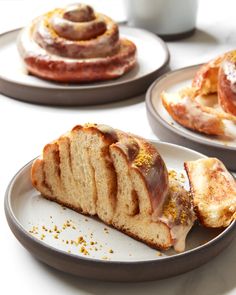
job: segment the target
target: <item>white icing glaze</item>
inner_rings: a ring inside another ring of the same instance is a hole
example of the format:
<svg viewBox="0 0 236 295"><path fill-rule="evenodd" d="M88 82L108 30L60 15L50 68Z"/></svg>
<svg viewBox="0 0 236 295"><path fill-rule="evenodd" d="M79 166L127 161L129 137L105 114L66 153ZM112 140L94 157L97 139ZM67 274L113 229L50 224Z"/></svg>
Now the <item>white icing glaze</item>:
<svg viewBox="0 0 236 295"><path fill-rule="evenodd" d="M232 91L232 92L236 93L236 67L234 63L233 62L225 61L223 64L223 70L225 74L228 81L230 81L230 87ZM236 106L236 101L233 101L232 99L232 103Z"/></svg>
<svg viewBox="0 0 236 295"><path fill-rule="evenodd" d="M203 111L200 107L198 103L194 100L186 96L179 102L186 107L186 116L187 116L189 120L193 119L204 124L215 118L219 118L214 114L211 114Z"/></svg>
<svg viewBox="0 0 236 295"><path fill-rule="evenodd" d="M171 228L171 233L172 237L174 240L174 244L173 246L176 252L183 252L185 249L186 239L187 235L191 229L192 228L192 224L188 224L190 225L176 225Z"/></svg>
<svg viewBox="0 0 236 295"><path fill-rule="evenodd" d="M167 203L165 204L163 209L156 220L165 223L169 227L171 235L173 242L173 247L177 252L181 252L185 250L185 243L186 237L188 233L192 227L196 218L191 202L191 199L189 195L187 190L184 188L183 184L180 180L178 175L174 175L174 176L170 174L169 179L169 185L168 198L166 199Z"/></svg>
<svg viewBox="0 0 236 295"><path fill-rule="evenodd" d="M158 203L152 214L152 220L155 222L159 220L163 210L163 206L169 191L169 186L166 186L166 188L162 193L163 195L161 199L161 202ZM167 182L168 184L168 181Z"/></svg>

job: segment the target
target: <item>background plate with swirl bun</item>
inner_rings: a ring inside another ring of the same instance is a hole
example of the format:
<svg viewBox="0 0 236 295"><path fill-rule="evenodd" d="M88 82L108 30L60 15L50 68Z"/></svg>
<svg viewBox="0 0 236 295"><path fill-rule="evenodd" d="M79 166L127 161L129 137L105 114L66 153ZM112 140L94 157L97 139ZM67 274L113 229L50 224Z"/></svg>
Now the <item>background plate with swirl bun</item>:
<svg viewBox="0 0 236 295"><path fill-rule="evenodd" d="M94 12L90 6L77 4L63 9L55 9L35 19L22 30L8 32L0 36L0 91L4 94L17 99L35 103L57 105L85 105L106 103L128 98L144 93L147 88L165 69L169 61L169 52L164 42L155 35L144 30L122 26L118 27L110 18L102 14Z"/></svg>

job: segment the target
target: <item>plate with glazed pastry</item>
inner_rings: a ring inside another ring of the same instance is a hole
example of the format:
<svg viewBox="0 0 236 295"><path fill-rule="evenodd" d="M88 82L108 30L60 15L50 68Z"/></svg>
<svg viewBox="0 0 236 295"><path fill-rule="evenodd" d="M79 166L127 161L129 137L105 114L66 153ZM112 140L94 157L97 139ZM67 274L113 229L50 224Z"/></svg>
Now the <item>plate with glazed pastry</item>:
<svg viewBox="0 0 236 295"><path fill-rule="evenodd" d="M236 51L232 51L224 54L203 65L192 66L170 72L157 79L150 87L146 96L146 105L148 117L151 126L156 135L161 139L193 148L205 154L221 159L229 169L236 171L236 161L233 160L235 156L236 148L236 102L235 81L236 72L235 67L236 55Z"/></svg>
<svg viewBox="0 0 236 295"><path fill-rule="evenodd" d="M24 166L13 178L8 187L5 197L5 211L8 223L13 233L22 245L39 260L59 270L82 277L111 281L145 281L165 278L186 272L199 266L213 258L229 244L235 235L236 223L236 181L221 161L216 158L210 158L192 150L172 144L149 140L105 125L86 124L76 126L71 130L45 146L41 155Z"/></svg>
<svg viewBox="0 0 236 295"><path fill-rule="evenodd" d="M35 103L57 105L84 105L105 103L136 96L145 92L148 87L165 69L169 61L169 53L166 45L160 38L149 32L141 29L120 26L108 16L94 10L91 6L78 3L55 9L33 19L30 24L22 29L5 33L0 36L0 91L9 96L22 100Z"/></svg>

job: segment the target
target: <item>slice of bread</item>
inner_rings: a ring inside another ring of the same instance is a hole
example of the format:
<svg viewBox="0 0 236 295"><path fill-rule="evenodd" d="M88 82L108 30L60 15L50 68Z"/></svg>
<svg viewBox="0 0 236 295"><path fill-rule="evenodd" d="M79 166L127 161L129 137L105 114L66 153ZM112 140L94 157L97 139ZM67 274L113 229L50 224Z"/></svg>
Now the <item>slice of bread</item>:
<svg viewBox="0 0 236 295"><path fill-rule="evenodd" d="M165 249L169 248L173 241L171 236L170 229L165 223L153 220L153 214L157 208L161 208L168 192L168 174L164 163L161 157L155 148L144 140L140 138L123 133L119 133L120 140L110 146L110 152L117 176L118 187L116 208L112 223L114 227L154 247L158 245L158 248Z"/></svg>
<svg viewBox="0 0 236 295"><path fill-rule="evenodd" d="M185 168L189 179L191 192L194 204L194 208L197 213L199 219L204 226L209 227L225 227L229 225L232 220L236 219L236 183L234 178L227 170L223 163L219 160L215 158L208 158L204 159L200 159L196 161L191 161L185 162Z"/></svg>
<svg viewBox="0 0 236 295"><path fill-rule="evenodd" d="M171 199L172 194L169 190L168 172L164 162L154 145L144 139L134 135L125 133L104 125L88 124L83 126L77 126L57 140L45 146L42 157L35 160L32 166L31 175L33 186L47 198L69 207L79 212L90 215L96 215L107 224L111 225L132 237L136 238L157 249L167 249L175 244L179 239L180 231L176 231L180 224L173 218L169 220L161 219L163 208ZM190 229L193 224L194 219L189 219L180 226Z"/></svg>

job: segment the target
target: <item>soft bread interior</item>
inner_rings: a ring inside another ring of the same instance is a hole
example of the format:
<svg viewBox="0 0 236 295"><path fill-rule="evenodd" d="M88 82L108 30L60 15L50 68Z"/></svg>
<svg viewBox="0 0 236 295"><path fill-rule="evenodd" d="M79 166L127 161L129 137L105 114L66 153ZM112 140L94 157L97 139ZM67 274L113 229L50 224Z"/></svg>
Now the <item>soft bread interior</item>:
<svg viewBox="0 0 236 295"><path fill-rule="evenodd" d="M116 175L108 153L109 153L109 146L113 139L105 140L102 133L93 128L84 129L80 127L76 127L71 133L71 146L72 162L74 177L81 185L81 205L83 212L92 215L96 214L106 223L110 224L114 213L116 194Z"/></svg>
<svg viewBox="0 0 236 295"><path fill-rule="evenodd" d="M81 185L74 177L73 171L72 168L72 164L71 141L69 136L63 136L58 139L59 154L60 162L60 175L61 185L64 192L58 195L58 199L61 203L69 205L71 204L71 206L79 211L82 211Z"/></svg>

